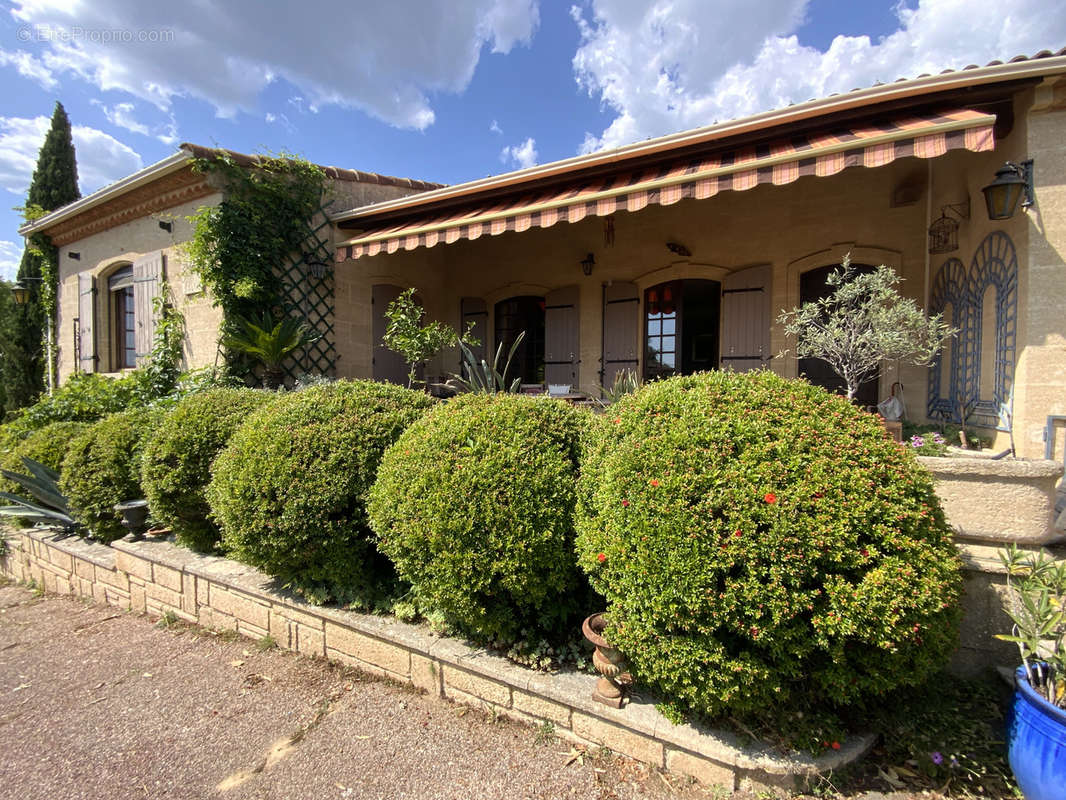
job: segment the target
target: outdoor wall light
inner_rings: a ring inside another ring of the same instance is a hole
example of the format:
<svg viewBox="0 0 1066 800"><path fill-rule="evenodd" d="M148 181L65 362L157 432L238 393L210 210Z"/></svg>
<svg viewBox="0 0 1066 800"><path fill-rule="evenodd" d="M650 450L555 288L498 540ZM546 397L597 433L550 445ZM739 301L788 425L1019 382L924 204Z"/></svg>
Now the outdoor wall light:
<svg viewBox="0 0 1066 800"><path fill-rule="evenodd" d="M594 254L590 252L581 262L582 271L585 276L589 276L592 274L595 263Z"/></svg>
<svg viewBox="0 0 1066 800"><path fill-rule="evenodd" d="M309 274L316 279L320 279L325 277L329 270L329 265L324 261L315 257L313 253L306 253L303 258L304 263L308 268Z"/></svg>
<svg viewBox="0 0 1066 800"><path fill-rule="evenodd" d="M993 182L983 188L989 220L1004 220L1012 217L1021 198L1022 208L1027 209L1035 203L1033 180L1033 160L1029 159L1017 164L1009 161L997 171Z"/></svg>
<svg viewBox="0 0 1066 800"><path fill-rule="evenodd" d="M26 277L21 279L12 286L11 289L14 300L17 305L25 305L30 299L32 292L31 288L24 282L41 282L43 279L39 277Z"/></svg>

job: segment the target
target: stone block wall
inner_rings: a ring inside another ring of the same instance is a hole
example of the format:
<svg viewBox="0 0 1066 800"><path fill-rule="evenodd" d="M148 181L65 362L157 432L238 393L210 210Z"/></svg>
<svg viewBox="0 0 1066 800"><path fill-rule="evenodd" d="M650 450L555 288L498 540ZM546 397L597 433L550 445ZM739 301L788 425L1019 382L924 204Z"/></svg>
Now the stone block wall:
<svg viewBox="0 0 1066 800"><path fill-rule="evenodd" d="M551 723L558 736L583 744L602 746L657 767L664 768L731 791L744 787L756 792L794 789L802 777L834 770L862 756L874 743L873 735L854 735L840 749L815 758L800 753L789 756L741 744L727 732L669 723L648 700L636 699L619 711L592 701L593 676L570 671L551 674L529 670L459 641L434 635L428 628L333 608L312 606L276 587L272 580L251 568L223 558L198 555L164 540L118 541L110 547L76 538L57 539L42 531L5 529L9 552L0 559L0 573L19 582L33 581L47 592L78 596L131 611L158 616L168 614L193 623L258 639L270 635L279 646L312 657L331 659L381 677L412 685L428 694L533 725Z"/></svg>

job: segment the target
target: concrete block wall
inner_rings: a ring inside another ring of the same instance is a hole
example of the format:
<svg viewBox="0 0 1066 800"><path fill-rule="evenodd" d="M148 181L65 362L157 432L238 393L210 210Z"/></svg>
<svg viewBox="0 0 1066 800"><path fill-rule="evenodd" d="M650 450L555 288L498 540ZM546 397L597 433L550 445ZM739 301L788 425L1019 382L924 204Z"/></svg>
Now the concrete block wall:
<svg viewBox="0 0 1066 800"><path fill-rule="evenodd" d="M333 659L372 674L414 686L431 695L533 725L551 722L557 735L587 745L602 746L657 767L664 768L731 791L741 787L756 792L794 789L802 778L835 770L861 757L875 743L872 735L852 735L840 749L815 758L800 753L789 756L743 744L726 732L668 722L648 700L636 698L622 710L611 709L591 700L595 677L570 671L551 674L529 670L456 640L440 637L423 627L333 608L313 606L277 589L272 580L251 568L223 558L197 555L166 540L118 541L110 547L74 538L58 540L45 531L5 529L9 552L0 559L0 573L18 582L34 581L47 592L78 596L137 613L174 616L206 627L233 631L254 639L271 636L279 646L312 657Z"/></svg>

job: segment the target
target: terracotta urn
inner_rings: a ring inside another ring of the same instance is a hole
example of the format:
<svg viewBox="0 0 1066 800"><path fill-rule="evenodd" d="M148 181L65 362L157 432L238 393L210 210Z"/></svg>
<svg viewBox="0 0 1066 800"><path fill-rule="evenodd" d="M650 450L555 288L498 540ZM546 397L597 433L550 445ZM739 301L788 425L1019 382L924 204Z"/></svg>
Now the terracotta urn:
<svg viewBox="0 0 1066 800"><path fill-rule="evenodd" d="M583 620L582 630L585 638L594 645L593 664L601 676L598 680L592 695L594 700L615 708L621 708L624 700L624 690L617 679L625 672L626 668L622 654L605 639L602 634L607 625L604 613L596 613Z"/></svg>

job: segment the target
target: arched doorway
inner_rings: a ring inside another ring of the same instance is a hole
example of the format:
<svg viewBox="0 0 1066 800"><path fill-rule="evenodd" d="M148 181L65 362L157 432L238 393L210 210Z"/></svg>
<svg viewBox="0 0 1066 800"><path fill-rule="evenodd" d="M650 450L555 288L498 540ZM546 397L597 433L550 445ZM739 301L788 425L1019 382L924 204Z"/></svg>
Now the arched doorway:
<svg viewBox="0 0 1066 800"><path fill-rule="evenodd" d="M721 300L721 285L718 281L692 279L666 282L646 289L644 299L645 356L644 363L644 379L649 380L713 369L719 364L719 331Z"/></svg>
<svg viewBox="0 0 1066 800"><path fill-rule="evenodd" d="M495 340L498 346L502 344L503 350L502 358L506 358L518 335L524 331L525 337L515 352L508 378L520 377L523 384L543 384L545 380L545 298L536 296L517 296L498 302L495 306Z"/></svg>

